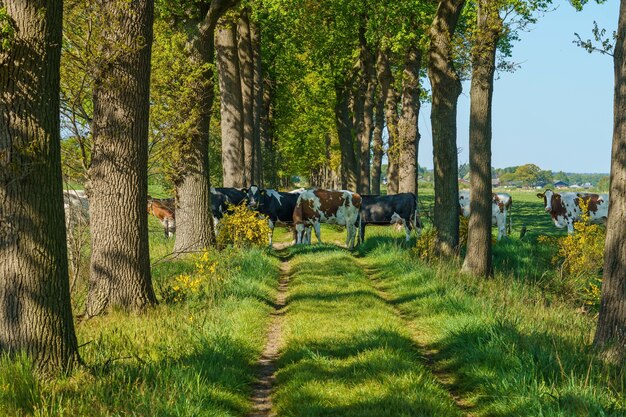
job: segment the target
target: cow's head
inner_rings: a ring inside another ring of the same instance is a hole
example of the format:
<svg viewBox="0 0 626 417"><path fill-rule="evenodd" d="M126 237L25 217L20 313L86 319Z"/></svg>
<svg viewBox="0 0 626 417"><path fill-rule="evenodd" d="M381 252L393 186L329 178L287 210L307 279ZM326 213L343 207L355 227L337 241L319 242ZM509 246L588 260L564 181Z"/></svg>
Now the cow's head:
<svg viewBox="0 0 626 417"><path fill-rule="evenodd" d="M262 203L262 199L266 194L266 190L262 189L255 185L251 185L249 189L243 188L242 191L246 196L247 203L249 208L254 209L258 209Z"/></svg>
<svg viewBox="0 0 626 417"><path fill-rule="evenodd" d="M543 193L539 193L538 192L537 197L543 199L544 201L544 207L546 212L551 212L553 208L552 206L554 197L559 199L560 195L553 192L552 190L548 189Z"/></svg>

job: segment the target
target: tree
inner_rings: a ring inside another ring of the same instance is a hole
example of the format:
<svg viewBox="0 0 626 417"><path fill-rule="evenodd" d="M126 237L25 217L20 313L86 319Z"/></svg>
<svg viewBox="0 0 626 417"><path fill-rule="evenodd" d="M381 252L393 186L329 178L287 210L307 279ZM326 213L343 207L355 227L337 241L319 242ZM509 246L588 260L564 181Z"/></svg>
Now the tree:
<svg viewBox="0 0 626 417"><path fill-rule="evenodd" d="M625 357L626 350L626 242L623 237L626 232L626 72L626 0L621 0L617 34L613 55L615 84L614 95L614 119L610 187L610 199L606 238L602 288L600 309L597 328L593 344L602 351L604 355L615 360L619 363Z"/></svg>
<svg viewBox="0 0 626 417"><path fill-rule="evenodd" d="M452 40L465 0L441 0L429 31L430 37L428 76L431 82L432 96L431 121L432 126L435 197L433 222L437 232L437 250L444 255L451 255L456 253L459 241L459 222L458 213L455 209L458 205L457 160L456 129L457 100L461 92L461 84L459 76L454 67L453 62Z"/></svg>
<svg viewBox="0 0 626 417"><path fill-rule="evenodd" d="M391 68L387 51L379 49L378 53L377 64L378 79L381 87L382 98L385 104L385 117L388 135L388 145L387 194L397 194L399 185L398 180L399 149L398 147L398 116L397 112L398 106L398 95L394 88L395 80Z"/></svg>
<svg viewBox="0 0 626 417"><path fill-rule="evenodd" d="M217 65L220 85L221 111L222 151L223 184L227 187L236 187L240 188L245 186L245 182L243 122L243 107L239 60L238 55L235 17L232 13L223 17L217 28L217 33L215 39L215 45L217 56Z"/></svg>
<svg viewBox="0 0 626 417"><path fill-rule="evenodd" d="M502 32L503 25L496 0L478 0L476 38L472 51L472 69L470 121L470 185L471 189L470 216L468 227L467 253L463 265L463 271L476 275L487 277L492 275L492 248L491 239L492 205L491 159L493 79L496 67L496 53L497 43Z"/></svg>
<svg viewBox="0 0 626 417"><path fill-rule="evenodd" d="M372 144L373 154L371 172L371 190L372 194L376 195L380 194L381 172L383 152L383 138L382 138L384 126L384 102L378 93L375 103L375 121Z"/></svg>
<svg viewBox="0 0 626 417"><path fill-rule="evenodd" d="M398 125L398 146L400 153L398 172L398 192L404 192L417 193L417 166L418 148L420 135L418 129L418 117L420 106L420 71L421 67L422 53L417 45L413 45L408 49L403 71L402 104L401 116Z"/></svg>
<svg viewBox="0 0 626 417"><path fill-rule="evenodd" d="M62 201L62 188L60 158L60 70L62 1L3 1L0 10L0 32L4 34L0 47L0 124L0 278L0 351L12 354L24 352L31 358L42 373L53 374L71 369L79 360L71 310L66 243L66 233Z"/></svg>
<svg viewBox="0 0 626 417"><path fill-rule="evenodd" d="M96 71L94 85L94 113L92 126L93 140L92 160L89 174L90 218L92 237L91 267L85 315L91 317L115 307L137 311L156 303L150 272L146 202L147 198L147 174L150 66L154 5L152 0L114 1L102 3L95 11L105 23L99 37L100 61Z"/></svg>
<svg viewBox="0 0 626 417"><path fill-rule="evenodd" d="M255 103L254 98L254 68L252 42L250 28L249 13L247 9L243 8L239 15L237 26L237 47L240 71L240 81L242 93L242 103L244 166L244 186L251 186L253 183L258 184L258 180L254 174L256 164L256 152L254 144L254 107Z"/></svg>

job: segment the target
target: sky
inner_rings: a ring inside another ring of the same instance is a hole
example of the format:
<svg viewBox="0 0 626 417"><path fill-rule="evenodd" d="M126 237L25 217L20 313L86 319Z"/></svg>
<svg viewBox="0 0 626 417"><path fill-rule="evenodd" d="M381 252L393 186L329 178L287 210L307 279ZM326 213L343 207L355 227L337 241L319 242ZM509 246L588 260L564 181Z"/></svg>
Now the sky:
<svg viewBox="0 0 626 417"><path fill-rule="evenodd" d="M592 38L593 21L611 33L617 28L619 0L609 0L601 6L591 2L579 13L566 1L556 0L557 10L546 14L527 32L521 33L521 40L515 43L511 60L522 65L515 73L498 73L494 86L493 111L492 166L499 168L533 163L546 170L585 173L609 173L610 166L613 114L613 64L611 56L596 53L590 54L573 43L576 31L584 40ZM458 103L458 146L462 149L459 155L459 163L468 162L470 83L465 81ZM432 141L429 104L424 104L420 111L419 126L421 137L418 157L420 165L432 168Z"/></svg>

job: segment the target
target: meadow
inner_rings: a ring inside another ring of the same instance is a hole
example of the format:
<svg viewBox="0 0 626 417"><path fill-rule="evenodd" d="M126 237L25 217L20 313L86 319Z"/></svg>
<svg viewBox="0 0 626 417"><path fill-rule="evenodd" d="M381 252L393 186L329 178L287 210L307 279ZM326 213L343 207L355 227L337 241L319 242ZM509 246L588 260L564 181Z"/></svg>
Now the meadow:
<svg viewBox="0 0 626 417"><path fill-rule="evenodd" d="M10 360L3 358L0 367L0 416L250 416L258 360L265 346L281 274L288 276L285 311L278 316L282 329L272 397L273 411L280 416L626 416L626 374L622 366L601 361L591 348L597 313L596 307L585 302L581 288L553 266L554 247L538 240L539 235L564 236L565 232L554 227L534 192L514 192L513 231L510 237L494 245L495 278L487 280L459 274L459 259L420 261L415 236L406 244L403 232L390 227L368 227L366 242L352 252L344 250L345 230L325 225L322 229L323 244L290 247L292 235L285 227L275 228L276 249L229 249L181 259L169 257L174 242L165 238L159 222L149 219L153 281L160 304L140 316L117 312L75 324L84 366L59 380L38 381L26 359ZM81 312L87 270L84 266L73 293L75 314ZM420 196L426 228L433 194L425 189Z"/></svg>

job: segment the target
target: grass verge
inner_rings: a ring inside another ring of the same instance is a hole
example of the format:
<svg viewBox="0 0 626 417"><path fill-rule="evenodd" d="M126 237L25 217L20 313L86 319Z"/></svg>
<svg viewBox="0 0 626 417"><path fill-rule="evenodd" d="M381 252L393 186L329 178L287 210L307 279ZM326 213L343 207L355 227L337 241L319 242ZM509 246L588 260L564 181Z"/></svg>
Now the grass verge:
<svg viewBox="0 0 626 417"><path fill-rule="evenodd" d="M626 416L626 374L624 368L604 363L595 356L591 347L596 318L584 314L555 294L549 294L533 283L500 274L490 281L458 274L458 266L443 263L436 266L421 265L396 246L372 239L362 251L367 255L362 261L374 275L378 288L390 295L391 300L419 333L416 337L423 348L433 352L435 373L445 374L451 381L451 387L471 408L472 415L484 416Z"/></svg>
<svg viewBox="0 0 626 417"><path fill-rule="evenodd" d="M315 245L292 248L291 277L287 300L287 310L283 324L283 343L277 376L277 388L273 400L277 415L292 416L443 416L460 415L449 395L421 364L421 359L403 322L388 304L382 299L350 253L332 246Z"/></svg>
<svg viewBox="0 0 626 417"><path fill-rule="evenodd" d="M25 359L0 362L0 415L21 416L220 416L245 415L250 409L249 397L254 376L254 365L264 346L266 329L275 296L278 277L278 262L259 250L231 253L233 267L224 279L219 296L211 306L197 299L173 304L162 304L144 314L135 316L116 312L78 324L77 331L82 356L87 366L67 377L48 382L35 380ZM174 274L191 269L183 261L170 265L163 263L154 272L156 282L164 282Z"/></svg>

